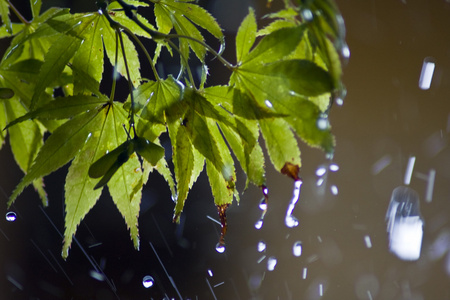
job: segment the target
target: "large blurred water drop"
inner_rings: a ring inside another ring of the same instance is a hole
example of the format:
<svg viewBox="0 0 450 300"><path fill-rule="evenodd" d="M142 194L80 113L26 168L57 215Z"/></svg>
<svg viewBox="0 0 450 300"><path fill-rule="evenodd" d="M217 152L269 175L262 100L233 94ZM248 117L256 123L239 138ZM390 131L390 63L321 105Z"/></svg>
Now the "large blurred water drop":
<svg viewBox="0 0 450 300"><path fill-rule="evenodd" d="M272 271L274 270L277 263L277 261L276 257L272 256L268 258L267 265L267 269L268 271Z"/></svg>
<svg viewBox="0 0 450 300"><path fill-rule="evenodd" d="M7 221L9 222L13 222L16 221L17 217L15 212L9 211L11 212L6 213L6 217L5 215Z"/></svg>
<svg viewBox="0 0 450 300"><path fill-rule="evenodd" d="M258 243L257 248L258 252L262 252L266 250L266 243L262 240L261 239Z"/></svg>
<svg viewBox="0 0 450 300"><path fill-rule="evenodd" d="M293 248L293 255L297 257L300 257L302 253L302 243L299 241L298 241L294 243Z"/></svg>
<svg viewBox="0 0 450 300"><path fill-rule="evenodd" d="M387 230L389 234L389 250L402 260L417 260L420 256L423 233L423 222L420 211L419 197L416 191L408 187L400 186L394 189L386 216L387 226Z"/></svg>
<svg viewBox="0 0 450 300"><path fill-rule="evenodd" d="M255 224L254 227L259 230L260 229L262 228L263 224L263 220L262 219L258 220Z"/></svg>
<svg viewBox="0 0 450 300"><path fill-rule="evenodd" d="M152 276L147 275L146 277L145 275L142 281L142 283L145 288L149 288L153 286L154 284L154 280Z"/></svg>

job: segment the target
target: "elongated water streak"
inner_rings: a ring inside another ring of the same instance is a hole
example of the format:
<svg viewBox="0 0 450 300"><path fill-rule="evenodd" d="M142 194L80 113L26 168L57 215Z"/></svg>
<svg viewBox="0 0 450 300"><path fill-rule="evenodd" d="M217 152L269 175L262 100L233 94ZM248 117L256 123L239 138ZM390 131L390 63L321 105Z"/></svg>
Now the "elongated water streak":
<svg viewBox="0 0 450 300"><path fill-rule="evenodd" d="M292 215L293 209L294 211L295 206L299 199L300 193L300 189L303 182L299 179L296 179L294 183L294 187L293 196L291 199L290 203L286 212L285 221L286 226L291 228L294 227L298 226L298 219Z"/></svg>

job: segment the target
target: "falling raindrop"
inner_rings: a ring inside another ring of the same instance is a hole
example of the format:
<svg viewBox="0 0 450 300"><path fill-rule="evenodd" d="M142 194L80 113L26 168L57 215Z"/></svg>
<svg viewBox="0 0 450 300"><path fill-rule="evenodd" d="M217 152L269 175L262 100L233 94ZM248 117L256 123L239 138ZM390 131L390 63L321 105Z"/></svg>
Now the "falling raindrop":
<svg viewBox="0 0 450 300"><path fill-rule="evenodd" d="M302 279L306 279L307 277L307 269L308 268L304 267L302 273Z"/></svg>
<svg viewBox="0 0 450 300"><path fill-rule="evenodd" d="M323 176L326 172L326 168L324 166L320 166L316 171L316 175L319 177Z"/></svg>
<svg viewBox="0 0 450 300"><path fill-rule="evenodd" d="M219 253L224 253L225 251L225 245L220 243L220 242L216 244L216 251Z"/></svg>
<svg viewBox="0 0 450 300"><path fill-rule="evenodd" d="M291 215L293 211L297 202L298 202L300 194L300 188L302 184L302 180L296 180L294 184L294 187L293 196L288 207L285 218L285 225L290 228L298 226L299 223L297 218Z"/></svg>
<svg viewBox="0 0 450 300"><path fill-rule="evenodd" d="M6 214L6 220L9 222L14 222L17 218L16 213L11 211L7 213Z"/></svg>
<svg viewBox="0 0 450 300"><path fill-rule="evenodd" d="M266 250L266 243L262 240L261 239L258 243L257 248L258 252L262 252Z"/></svg>
<svg viewBox="0 0 450 300"><path fill-rule="evenodd" d="M419 80L419 88L423 90L427 90L430 88L435 68L435 62L433 58L431 57L426 57L423 62L422 68Z"/></svg>
<svg viewBox="0 0 450 300"><path fill-rule="evenodd" d="M254 227L259 230L260 229L262 228L263 224L263 219L258 220L255 224Z"/></svg>
<svg viewBox="0 0 450 300"><path fill-rule="evenodd" d="M291 215L287 215L285 218L285 225L290 228L292 228L298 226L299 222L297 218Z"/></svg>
<svg viewBox="0 0 450 300"><path fill-rule="evenodd" d="M330 188L331 192L333 195L337 195L338 193L338 189L336 185L332 185Z"/></svg>
<svg viewBox="0 0 450 300"><path fill-rule="evenodd" d="M268 271L272 271L274 270L277 263L277 261L276 257L272 256L270 258L269 256L267 263L267 267Z"/></svg>
<svg viewBox="0 0 450 300"><path fill-rule="evenodd" d="M302 253L302 243L299 241L298 241L294 243L293 248L293 255L297 257L300 257Z"/></svg>
<svg viewBox="0 0 450 300"><path fill-rule="evenodd" d="M209 276L212 277L213 277L213 273L211 269L207 269L209 270L207 271Z"/></svg>
<svg viewBox="0 0 450 300"><path fill-rule="evenodd" d="M319 178L316 183L317 186L321 186L323 184L324 180L323 178Z"/></svg>
<svg viewBox="0 0 450 300"><path fill-rule="evenodd" d="M145 288L149 288L153 286L154 284L154 280L152 276L147 275L143 277L142 283Z"/></svg>
<svg viewBox="0 0 450 300"><path fill-rule="evenodd" d="M339 170L339 166L337 164L333 163L329 166L330 171L335 172Z"/></svg>
<svg viewBox="0 0 450 300"><path fill-rule="evenodd" d="M350 50L347 44L345 42L341 49L341 53L344 59L346 60L350 58Z"/></svg>

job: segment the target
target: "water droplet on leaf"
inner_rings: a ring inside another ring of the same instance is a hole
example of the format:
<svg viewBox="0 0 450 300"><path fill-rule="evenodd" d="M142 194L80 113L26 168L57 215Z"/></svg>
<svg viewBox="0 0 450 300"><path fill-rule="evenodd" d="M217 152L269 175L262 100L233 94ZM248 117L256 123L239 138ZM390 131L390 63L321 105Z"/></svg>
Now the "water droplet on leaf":
<svg viewBox="0 0 450 300"><path fill-rule="evenodd" d="M149 288L153 286L154 284L154 280L152 276L147 275L147 276L144 277L142 283L145 288Z"/></svg>
<svg viewBox="0 0 450 300"><path fill-rule="evenodd" d="M6 214L6 220L9 222L14 222L17 218L16 213L11 211L7 213Z"/></svg>
<svg viewBox="0 0 450 300"><path fill-rule="evenodd" d="M307 9L303 9L301 12L301 15L304 20L309 22L312 21L314 16L311 10Z"/></svg>
<svg viewBox="0 0 450 300"><path fill-rule="evenodd" d="M321 130L327 130L329 127L329 122L328 118L325 114L321 114L317 120L317 127Z"/></svg>

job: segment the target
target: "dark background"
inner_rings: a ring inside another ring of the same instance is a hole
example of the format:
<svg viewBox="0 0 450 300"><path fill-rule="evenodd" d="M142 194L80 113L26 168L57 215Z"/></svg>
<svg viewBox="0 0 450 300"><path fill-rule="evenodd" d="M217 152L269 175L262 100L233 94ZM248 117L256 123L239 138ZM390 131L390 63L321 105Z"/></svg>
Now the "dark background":
<svg viewBox="0 0 450 300"><path fill-rule="evenodd" d="M450 299L450 150L448 146L450 126L450 4L446 0L425 1L337 1L347 26L347 39L352 55L343 72L348 93L343 106L332 109L330 120L338 142L334 161L340 168L338 172L330 172L323 186L317 188L315 171L320 165L328 163L321 152L301 144L303 163L301 174L304 180L301 197L294 212L301 224L291 230L284 225L284 215L292 194L293 184L289 178L278 174L268 164L269 208L262 230L255 230L254 225L261 215L258 205L262 194L258 188L252 186L228 211L227 249L223 255L215 251L220 227L206 216L218 219L206 176L201 176L191 192L179 226L171 223L173 205L167 185L157 174L152 175L144 191L139 226L141 241L141 251L134 250L125 223L106 192L80 225L68 259L62 260L60 254L64 227L63 190L66 167L45 178L51 206L44 209L32 188L26 189L12 209L18 215L15 223L0 219L0 299L180 299L179 293L184 299L320 299L320 288L325 299ZM417 157L410 186L421 196L421 209L425 222L421 259L411 262L401 261L388 251L385 215L393 188L402 184L409 156ZM247 12L248 1L199 1L212 12L226 31L228 60L234 61L232 46L236 29ZM2 190L0 211L5 215L7 197L22 177L6 143L0 153L0 186ZM424 57L433 57L437 63L431 87L426 91L419 89L418 82ZM44 1L45 6L73 6L73 11L87 11L96 9L92 1ZM427 182L423 179L433 168L436 172L433 200L429 203L424 201ZM211 84L224 83L226 70L215 62L211 64ZM265 1L251 1L259 18L266 13ZM293 257L292 246L297 241L302 241L303 251L301 257ZM145 275L154 277L154 286L147 289L141 284ZM277 257L275 271L267 272L267 261L270 256ZM27 1L14 1L28 18ZM257 252L257 243L263 239L268 246L264 253ZM391 162L379 172L373 171L382 160ZM335 184L339 192L336 197L329 190ZM365 245L365 236L370 237L372 248ZM241 172L238 176L241 188L245 179ZM307 267L307 277L303 278L303 269ZM162 67L169 71L171 66L167 64ZM167 272L161 266L157 253Z"/></svg>

